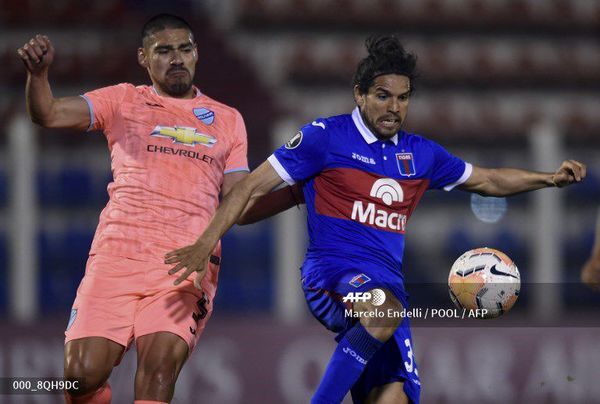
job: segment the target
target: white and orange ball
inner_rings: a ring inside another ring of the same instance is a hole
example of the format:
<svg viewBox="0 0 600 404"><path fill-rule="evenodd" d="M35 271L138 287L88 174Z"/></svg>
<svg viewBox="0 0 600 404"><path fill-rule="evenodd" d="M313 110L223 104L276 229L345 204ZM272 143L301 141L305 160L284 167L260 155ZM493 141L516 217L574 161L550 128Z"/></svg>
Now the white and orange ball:
<svg viewBox="0 0 600 404"><path fill-rule="evenodd" d="M470 310L483 309L488 310L483 318L495 318L509 311L515 303L518 297L520 289L520 275L518 269L512 260L503 252L490 248L485 247L471 250L466 252L455 261L450 271L448 282L450 297L457 308Z"/></svg>

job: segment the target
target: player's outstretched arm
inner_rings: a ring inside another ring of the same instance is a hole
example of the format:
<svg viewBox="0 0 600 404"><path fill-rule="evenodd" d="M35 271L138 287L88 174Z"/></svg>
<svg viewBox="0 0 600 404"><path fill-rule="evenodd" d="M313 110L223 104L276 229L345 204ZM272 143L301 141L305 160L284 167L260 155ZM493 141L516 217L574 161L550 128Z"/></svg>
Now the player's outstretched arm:
<svg viewBox="0 0 600 404"><path fill-rule="evenodd" d="M287 186L264 195L251 197L246 206L242 214L236 222L239 225L245 225L254 223L268 218L304 202L301 184L297 183L292 186ZM227 195L239 181L243 180L249 173L242 171L225 174L221 190L223 196Z"/></svg>
<svg viewBox="0 0 600 404"><path fill-rule="evenodd" d="M283 182L283 181L267 160L255 170L235 185L231 191L226 195L208 226L199 239L194 244L166 253L165 258L165 264L176 264L168 273L172 275L185 268L184 272L174 281L175 286L180 283L194 272L198 272L195 281L195 286L200 289L202 280L206 272L206 267L209 257L218 241L239 218L250 200L266 194Z"/></svg>
<svg viewBox="0 0 600 404"><path fill-rule="evenodd" d="M591 289L597 292L600 292L600 210L599 210L596 224L595 239L594 245L590 256L582 268L581 277L582 282L588 286Z"/></svg>
<svg viewBox="0 0 600 404"><path fill-rule="evenodd" d="M238 225L245 225L254 223L275 215L292 207L305 203L301 184L297 183L292 186L287 186L259 197L255 197L250 200L246 208L237 222Z"/></svg>
<svg viewBox="0 0 600 404"><path fill-rule="evenodd" d="M557 170L553 173L545 173L513 168L500 168L490 169L473 166L473 172L467 181L457 188L467 191L473 192L486 196L507 196L548 187L563 187L583 180L586 175L586 167L583 163L573 160L565 160Z"/></svg>
<svg viewBox="0 0 600 404"><path fill-rule="evenodd" d="M82 130L87 129L90 123L89 109L85 100L79 97L54 98L51 89L48 79L48 70L53 60L55 51L47 36L37 35L16 51L26 67L28 74L26 88L26 98L27 110L33 122L42 126L52 128L70 128Z"/></svg>

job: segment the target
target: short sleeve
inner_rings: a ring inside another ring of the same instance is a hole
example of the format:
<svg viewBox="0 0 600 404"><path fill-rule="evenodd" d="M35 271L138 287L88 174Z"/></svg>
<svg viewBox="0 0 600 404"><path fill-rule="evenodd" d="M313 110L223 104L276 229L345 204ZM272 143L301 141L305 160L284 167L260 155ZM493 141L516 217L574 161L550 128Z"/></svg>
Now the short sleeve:
<svg viewBox="0 0 600 404"><path fill-rule="evenodd" d="M330 129L326 127L326 122L322 120L317 120L303 127L284 145L279 148L270 156L268 160L282 179L290 185L310 178L322 171L325 166L330 136Z"/></svg>
<svg viewBox="0 0 600 404"><path fill-rule="evenodd" d="M226 161L224 173L226 174L239 171L249 171L247 159L247 133L243 119L240 113L236 109L235 114L235 122L233 134L233 144L228 157Z"/></svg>
<svg viewBox="0 0 600 404"><path fill-rule="evenodd" d="M442 188L447 191L451 190L455 187L465 182L471 174L472 170L472 166L468 163L450 153L441 146L433 141L429 141L431 149L433 153L433 163L429 188L438 189Z"/></svg>
<svg viewBox="0 0 600 404"><path fill-rule="evenodd" d="M102 88L85 93L81 97L85 99L88 105L90 112L90 125L87 131L94 130L105 130L110 128L126 94L128 84L125 83Z"/></svg>

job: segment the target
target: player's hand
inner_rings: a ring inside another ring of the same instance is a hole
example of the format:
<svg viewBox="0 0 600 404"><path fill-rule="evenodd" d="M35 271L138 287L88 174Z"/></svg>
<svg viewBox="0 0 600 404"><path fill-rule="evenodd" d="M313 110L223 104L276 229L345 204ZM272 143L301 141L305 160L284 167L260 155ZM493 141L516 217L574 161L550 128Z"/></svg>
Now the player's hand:
<svg viewBox="0 0 600 404"><path fill-rule="evenodd" d="M596 292L600 292L600 260L591 258L584 264L581 274L581 281L587 286L591 289Z"/></svg>
<svg viewBox="0 0 600 404"><path fill-rule="evenodd" d="M586 176L586 165L582 163L575 160L565 160L561 165L557 171L553 175L552 180L555 186L559 187L564 187L571 184L575 182L581 182Z"/></svg>
<svg viewBox="0 0 600 404"><path fill-rule="evenodd" d="M16 51L28 70L33 75L38 75L47 71L53 60L54 54L54 49L48 37L47 36L38 34Z"/></svg>
<svg viewBox="0 0 600 404"><path fill-rule="evenodd" d="M201 289L201 284L202 280L206 274L207 266L212 249L206 248L200 243L196 241L196 243L179 249L168 252L165 256L164 264L175 264L177 265L167 272L172 275L185 268L185 271L174 281L174 285L178 285L190 276L193 272L197 272L194 284L197 289Z"/></svg>

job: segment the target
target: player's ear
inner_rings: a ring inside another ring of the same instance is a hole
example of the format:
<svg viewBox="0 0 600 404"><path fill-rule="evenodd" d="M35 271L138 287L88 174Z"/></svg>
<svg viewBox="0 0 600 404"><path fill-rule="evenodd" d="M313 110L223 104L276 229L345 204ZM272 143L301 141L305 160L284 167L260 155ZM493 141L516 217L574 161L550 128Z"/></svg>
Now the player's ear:
<svg viewBox="0 0 600 404"><path fill-rule="evenodd" d="M148 63L146 55L146 53L143 47L139 47L137 53L138 64L144 68L148 68Z"/></svg>
<svg viewBox="0 0 600 404"><path fill-rule="evenodd" d="M363 108L365 101L366 94L362 94L358 85L355 85L353 90L354 94L354 98L356 103L359 107L359 108Z"/></svg>
<svg viewBox="0 0 600 404"><path fill-rule="evenodd" d="M194 63L195 65L198 61L198 50L197 45L198 44L194 43L193 50Z"/></svg>

